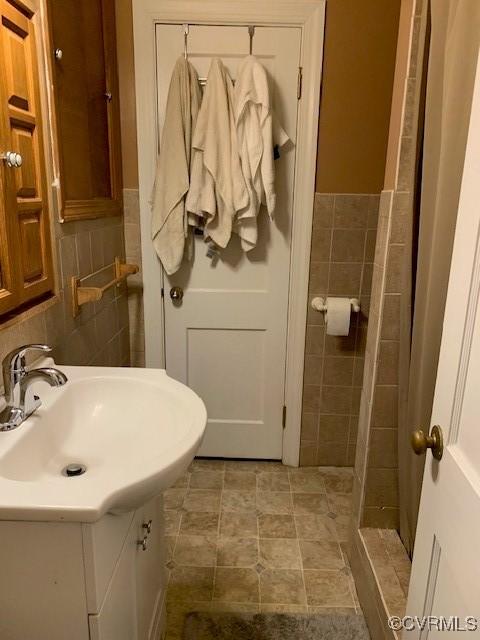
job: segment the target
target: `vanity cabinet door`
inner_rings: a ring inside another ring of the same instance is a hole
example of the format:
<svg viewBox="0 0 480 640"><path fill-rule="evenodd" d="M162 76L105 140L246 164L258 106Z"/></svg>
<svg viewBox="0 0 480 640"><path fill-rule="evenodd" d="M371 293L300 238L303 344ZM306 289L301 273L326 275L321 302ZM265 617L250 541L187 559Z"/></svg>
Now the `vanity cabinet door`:
<svg viewBox="0 0 480 640"><path fill-rule="evenodd" d="M137 640L136 624L137 620L135 584L138 537L138 511L131 525L120 556L99 613L89 616L90 640Z"/></svg>
<svg viewBox="0 0 480 640"><path fill-rule="evenodd" d="M130 527L100 610L97 614L89 615L90 634L91 640L158 640L162 609L162 600L166 583L165 574L163 523L162 503L160 498L151 501L135 512Z"/></svg>
<svg viewBox="0 0 480 640"><path fill-rule="evenodd" d="M139 640L153 640L161 610L161 601L165 584L165 571L162 503L160 498L156 498L144 506L140 511L139 528L139 540L145 539L145 550L139 545L137 550L136 571L137 599L137 627Z"/></svg>

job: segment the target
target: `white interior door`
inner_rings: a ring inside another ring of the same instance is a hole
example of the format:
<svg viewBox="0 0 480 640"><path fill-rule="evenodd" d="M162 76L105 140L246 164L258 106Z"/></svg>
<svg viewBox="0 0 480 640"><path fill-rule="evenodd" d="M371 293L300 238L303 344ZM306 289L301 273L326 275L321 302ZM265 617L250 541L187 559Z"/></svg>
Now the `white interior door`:
<svg viewBox="0 0 480 640"><path fill-rule="evenodd" d="M168 374L188 385L201 396L207 406L208 420L206 435L199 453L207 456L280 459L282 455L282 418L284 401L285 369L291 232L297 115L297 85L302 31L298 28L282 28L256 27L253 43L253 52L267 69L275 112L293 143L284 147L276 164L277 204L274 223L270 223L264 211L259 217L259 238L257 247L245 255L235 235L216 263L206 257L206 246L202 237L195 236L194 261L185 264L174 276L166 277L164 285L165 357ZM248 52L249 40L247 28L234 26L195 26L190 26L188 38L188 54L200 77L206 78L212 57L220 56L234 80L239 64ZM161 131L170 76L177 57L183 53L183 25L156 25L158 119ZM182 303L174 303L168 294L174 285L183 289Z"/></svg>
<svg viewBox="0 0 480 640"><path fill-rule="evenodd" d="M409 616L459 616L459 625L464 626L465 616L479 616L480 593L478 544L480 527L480 412L479 408L480 374L480 77L480 66L478 64L452 262L433 410L432 423L442 426L445 442L443 457L440 462L435 461L429 452L425 470L407 610ZM435 629L420 631L417 624L416 631L408 634L408 638L432 636L445 638L448 634Z"/></svg>

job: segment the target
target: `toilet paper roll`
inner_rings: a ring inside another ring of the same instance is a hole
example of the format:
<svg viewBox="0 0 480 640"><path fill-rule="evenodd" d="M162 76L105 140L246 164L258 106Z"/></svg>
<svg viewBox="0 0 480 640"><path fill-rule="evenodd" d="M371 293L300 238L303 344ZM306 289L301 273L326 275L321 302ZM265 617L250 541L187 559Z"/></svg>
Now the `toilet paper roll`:
<svg viewBox="0 0 480 640"><path fill-rule="evenodd" d="M349 333L351 310L351 303L349 298L327 297L326 306L326 331L327 335L338 336L347 336Z"/></svg>

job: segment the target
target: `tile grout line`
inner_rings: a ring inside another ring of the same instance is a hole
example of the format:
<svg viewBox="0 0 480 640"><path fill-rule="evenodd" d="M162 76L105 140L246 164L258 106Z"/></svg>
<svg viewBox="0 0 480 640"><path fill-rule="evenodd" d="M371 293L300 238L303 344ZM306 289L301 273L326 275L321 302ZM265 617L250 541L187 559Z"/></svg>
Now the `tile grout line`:
<svg viewBox="0 0 480 640"><path fill-rule="evenodd" d="M222 508L223 500L223 494L225 486L225 479L226 467L223 463L222 476L222 483L220 492L219 513L217 527L217 539L215 542L216 549L215 552L215 564L213 572L212 593L212 602L214 601L214 597L216 584L217 574L218 550L218 541L220 537L221 525L223 512Z"/></svg>
<svg viewBox="0 0 480 640"><path fill-rule="evenodd" d="M308 608L309 605L308 600L308 596L306 586L304 570L303 557L301 551L298 532L297 522L295 516L295 510L293 502L293 494L292 496L292 514L295 530L297 545L300 558L301 566L301 570L302 580L305 597L305 604ZM290 481L290 476L291 472L289 470L288 472L290 485L292 489L292 485ZM322 369L322 378L323 376L323 367Z"/></svg>

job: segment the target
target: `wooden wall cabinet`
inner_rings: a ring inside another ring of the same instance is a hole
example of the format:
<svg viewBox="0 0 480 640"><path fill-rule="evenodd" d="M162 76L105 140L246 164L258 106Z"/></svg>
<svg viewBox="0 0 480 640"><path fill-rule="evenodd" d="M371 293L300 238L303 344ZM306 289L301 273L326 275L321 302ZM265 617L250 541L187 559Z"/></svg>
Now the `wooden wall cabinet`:
<svg viewBox="0 0 480 640"><path fill-rule="evenodd" d="M37 62L35 28L36 15L22 3L0 0L0 249L0 316L14 311L52 292L54 287L51 245L51 239L45 167L45 150L42 133L42 116L39 89L39 67Z"/></svg>
<svg viewBox="0 0 480 640"><path fill-rule="evenodd" d="M120 214L122 210L122 200L119 101L115 33L115 0L47 0L49 31L50 67L54 92L53 119L57 143L57 168L59 180L58 203L61 219L65 221L100 217Z"/></svg>

